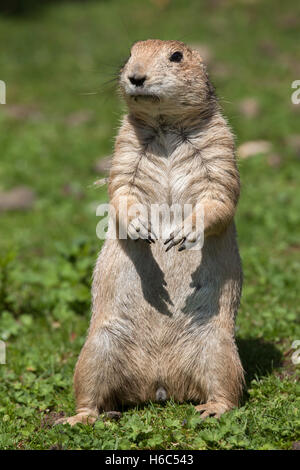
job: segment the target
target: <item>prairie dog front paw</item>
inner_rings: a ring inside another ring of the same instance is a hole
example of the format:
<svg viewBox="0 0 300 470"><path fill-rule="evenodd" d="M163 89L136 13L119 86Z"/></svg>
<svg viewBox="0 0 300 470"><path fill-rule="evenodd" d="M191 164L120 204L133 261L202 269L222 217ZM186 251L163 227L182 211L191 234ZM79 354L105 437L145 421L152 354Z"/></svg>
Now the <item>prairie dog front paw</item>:
<svg viewBox="0 0 300 470"><path fill-rule="evenodd" d="M203 245L204 237L203 211L200 210L194 212L184 220L182 224L175 228L164 243L167 247L166 248L166 252L170 250L173 246L179 245L178 251L193 249L201 249Z"/></svg>

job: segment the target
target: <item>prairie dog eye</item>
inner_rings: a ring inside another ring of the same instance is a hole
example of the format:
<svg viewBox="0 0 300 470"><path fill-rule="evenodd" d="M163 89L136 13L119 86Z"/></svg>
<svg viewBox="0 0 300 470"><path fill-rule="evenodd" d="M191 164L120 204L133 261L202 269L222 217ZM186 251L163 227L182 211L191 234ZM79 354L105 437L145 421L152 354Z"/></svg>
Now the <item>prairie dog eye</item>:
<svg viewBox="0 0 300 470"><path fill-rule="evenodd" d="M183 56L182 52L178 51L174 52L169 58L169 60L172 62L181 62L181 61L183 57Z"/></svg>

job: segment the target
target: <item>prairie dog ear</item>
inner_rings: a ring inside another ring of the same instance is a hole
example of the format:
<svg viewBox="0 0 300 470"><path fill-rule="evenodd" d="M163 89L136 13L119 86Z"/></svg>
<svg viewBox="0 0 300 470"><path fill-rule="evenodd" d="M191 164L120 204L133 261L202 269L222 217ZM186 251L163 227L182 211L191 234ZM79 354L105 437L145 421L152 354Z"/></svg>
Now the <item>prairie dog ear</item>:
<svg viewBox="0 0 300 470"><path fill-rule="evenodd" d="M207 67L201 54L197 49L193 49L191 50L192 54L192 57L193 61L197 63L202 69L204 73L207 73Z"/></svg>
<svg viewBox="0 0 300 470"><path fill-rule="evenodd" d="M192 55L194 59L198 61L202 64L204 64L203 58L202 57L200 53L197 49L191 49Z"/></svg>

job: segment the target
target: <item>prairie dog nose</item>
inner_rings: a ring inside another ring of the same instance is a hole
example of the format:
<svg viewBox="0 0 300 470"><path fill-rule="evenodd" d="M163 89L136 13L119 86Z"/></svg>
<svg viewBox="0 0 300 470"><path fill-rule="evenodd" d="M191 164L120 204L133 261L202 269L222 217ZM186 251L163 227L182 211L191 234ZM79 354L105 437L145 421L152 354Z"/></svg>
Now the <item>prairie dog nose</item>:
<svg viewBox="0 0 300 470"><path fill-rule="evenodd" d="M130 82L137 87L142 87L146 79L146 75L134 74L128 77Z"/></svg>

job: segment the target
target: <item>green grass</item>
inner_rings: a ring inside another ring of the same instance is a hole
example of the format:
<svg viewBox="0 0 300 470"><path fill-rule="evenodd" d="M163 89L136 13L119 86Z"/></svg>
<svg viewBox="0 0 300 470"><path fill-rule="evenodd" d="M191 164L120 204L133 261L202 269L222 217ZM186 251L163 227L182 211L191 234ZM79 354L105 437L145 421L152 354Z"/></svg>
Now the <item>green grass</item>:
<svg viewBox="0 0 300 470"><path fill-rule="evenodd" d="M300 105L291 105L291 82L300 78L299 27L290 19L299 16L300 4L296 1L246 1L214 2L174 0L161 10L151 1L112 1L77 4L56 3L53 7L42 9L36 16L16 19L0 17L0 79L7 83L7 105L0 105L0 191L22 184L31 187L36 193L35 207L27 212L0 213L0 337L7 345L7 365L0 365L0 448L7 449L290 449L293 442L300 440L300 412L299 367L292 364L290 348L293 341L300 338L298 282L300 262L299 230L300 226L300 161L296 151L288 143L288 137L299 132ZM95 206L107 199L106 188L96 190L90 187L97 176L92 168L96 160L111 153L113 141L123 108L115 89L115 83L105 83L113 78L134 40L150 37L183 40L188 43L203 43L209 45L213 53L211 75L237 138L237 144L250 140L265 139L273 144L273 152L281 156L280 167L270 166L267 155L259 155L240 162L242 191L237 218L237 224L245 277L242 301L237 323L238 345L246 373L247 389L241 407L223 416L219 422L211 418L202 423L191 404L147 404L143 407L125 410L119 422L100 419L94 426L50 427L53 412L73 413L72 376L74 365L85 337L90 315L90 283L93 266L101 244L96 235ZM238 105L240 99L255 96L261 108L259 116L253 119L241 115ZM36 109L26 117L12 118L6 111L12 105L22 105L24 109ZM69 118L79 111L87 116L86 121L73 126ZM97 91L95 95L83 94Z"/></svg>

